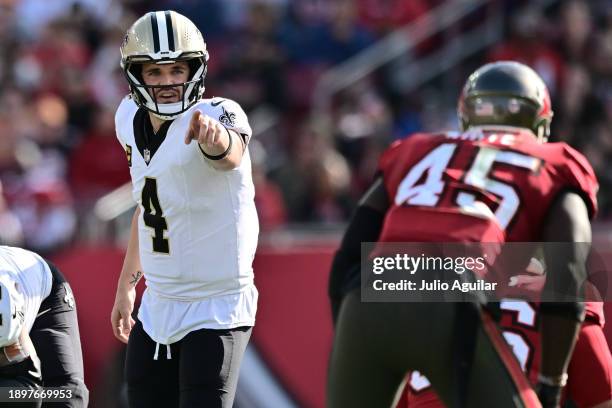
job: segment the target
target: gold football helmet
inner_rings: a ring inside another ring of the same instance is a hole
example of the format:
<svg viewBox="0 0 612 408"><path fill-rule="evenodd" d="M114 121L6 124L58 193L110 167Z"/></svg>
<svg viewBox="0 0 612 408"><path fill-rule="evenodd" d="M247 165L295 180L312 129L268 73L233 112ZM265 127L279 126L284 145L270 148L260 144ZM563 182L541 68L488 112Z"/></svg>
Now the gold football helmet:
<svg viewBox="0 0 612 408"><path fill-rule="evenodd" d="M144 107L158 117L165 120L172 119L187 110L201 98L204 91L204 80L207 69L208 54L203 36L196 26L186 17L173 11L158 11L148 13L138 19L128 30L120 48L121 54L121 61L120 65L124 72L130 87L132 97L139 107ZM181 85L145 85L141 72L143 63L170 64L178 61L185 61L189 64L190 74L188 81L182 84L182 100L178 102L164 104L158 103L153 96L154 90L166 87L176 87Z"/></svg>

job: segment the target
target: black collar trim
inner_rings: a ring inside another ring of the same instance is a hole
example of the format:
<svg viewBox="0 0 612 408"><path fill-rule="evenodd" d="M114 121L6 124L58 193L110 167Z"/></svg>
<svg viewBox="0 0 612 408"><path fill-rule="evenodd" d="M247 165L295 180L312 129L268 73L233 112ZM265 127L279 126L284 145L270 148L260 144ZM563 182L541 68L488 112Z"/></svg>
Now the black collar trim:
<svg viewBox="0 0 612 408"><path fill-rule="evenodd" d="M136 145L139 152L148 166L153 157L165 139L169 128L173 121L171 120L164 121L156 134L153 129L147 110L141 108L136 112L133 123L133 127Z"/></svg>

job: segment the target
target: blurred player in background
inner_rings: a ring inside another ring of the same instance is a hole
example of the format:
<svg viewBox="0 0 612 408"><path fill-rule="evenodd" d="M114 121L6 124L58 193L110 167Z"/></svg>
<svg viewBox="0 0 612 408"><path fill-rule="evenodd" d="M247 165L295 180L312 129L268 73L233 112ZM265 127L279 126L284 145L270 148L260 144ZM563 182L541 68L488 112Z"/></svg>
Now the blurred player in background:
<svg viewBox="0 0 612 408"><path fill-rule="evenodd" d="M450 406L487 407L538 406L535 397L515 358L488 316L479 306L468 303L412 303L408 304L360 303L359 289L360 242L548 242L591 243L590 219L595 215L597 182L589 164L579 153L562 143L547 143L552 113L548 92L541 78L527 66L514 62L500 62L482 66L468 78L461 95L458 110L463 133L417 134L395 144L380 159L380 176L365 195L352 219L333 263L329 291L337 326L331 361L328 396L330 406L390 406L408 368L426 373L444 403ZM578 302L550 303L541 304L542 354L537 390L543 407L557 407L567 379L567 369L580 325L584 318L584 305ZM551 273L546 280L547 288L566 287L572 295L586 278L586 251L545 252L545 261Z"/></svg>
<svg viewBox="0 0 612 408"><path fill-rule="evenodd" d="M612 357L603 330L605 320L602 302L585 302L586 313L568 369L568 381L563 399L572 401L576 408L612 408ZM505 339L511 347L521 367L527 373L532 385L537 383L541 353L540 346L538 304L517 299L505 299L500 303L501 315L500 324ZM426 377L418 372L413 372L408 375L404 393L396 408L443 408L444 406L435 393ZM513 277L513 286L520 287L533 292L540 292L544 284L545 272L541 263L533 259L524 274Z"/></svg>
<svg viewBox="0 0 612 408"><path fill-rule="evenodd" d="M568 381L564 399L570 400L578 408L612 408L612 358L602 329L604 316L598 317L601 307L586 303L586 314L568 369ZM501 303L502 317L500 323L505 339L511 346L523 370L528 373L529 379L533 384L537 383L540 354L537 312L537 305L525 301L509 300ZM418 372L413 372L408 375L404 393L396 408L442 408L446 406L440 401L427 378Z"/></svg>
<svg viewBox="0 0 612 408"><path fill-rule="evenodd" d="M0 354L0 386L14 389L21 387L35 390L43 386L56 388L60 387L64 391L62 400L46 402L41 406L63 408L86 408L88 404L88 391L84 382L83 362L75 300L69 285L59 270L35 253L15 247L0 246L0 346L3 350ZM29 406L21 402L17 406ZM40 406L40 402L29 405Z"/></svg>
<svg viewBox="0 0 612 408"><path fill-rule="evenodd" d="M133 217L130 237L111 316L112 327L116 337L127 344L126 373L129 407L177 407L218 407L232 407L240 364L254 324L258 294L253 281L252 262L258 239L258 221L254 203L254 191L247 145L252 132L245 114L236 102L224 98L202 99L208 54L202 34L189 19L173 11L149 12L136 21L128 31L121 48L121 63L132 93L121 102L116 114L117 136L127 155L137 208ZM147 285L135 323L131 317L134 306L135 287L143 275Z"/></svg>

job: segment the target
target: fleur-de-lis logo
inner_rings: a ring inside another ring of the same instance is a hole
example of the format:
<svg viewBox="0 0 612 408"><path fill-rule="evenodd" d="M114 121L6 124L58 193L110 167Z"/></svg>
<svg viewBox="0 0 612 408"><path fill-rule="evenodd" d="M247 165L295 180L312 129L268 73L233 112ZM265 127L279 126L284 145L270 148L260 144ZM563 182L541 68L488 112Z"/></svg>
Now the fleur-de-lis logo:
<svg viewBox="0 0 612 408"><path fill-rule="evenodd" d="M63 301L68 304L71 309L73 309L75 305L75 301L74 296L69 285L65 283L64 282L65 293L66 291L66 296L64 296Z"/></svg>
<svg viewBox="0 0 612 408"><path fill-rule="evenodd" d="M219 117L219 121L223 124L227 126L233 126L235 125L236 115L235 113L226 111L224 107L222 105L222 110L223 112L221 116Z"/></svg>

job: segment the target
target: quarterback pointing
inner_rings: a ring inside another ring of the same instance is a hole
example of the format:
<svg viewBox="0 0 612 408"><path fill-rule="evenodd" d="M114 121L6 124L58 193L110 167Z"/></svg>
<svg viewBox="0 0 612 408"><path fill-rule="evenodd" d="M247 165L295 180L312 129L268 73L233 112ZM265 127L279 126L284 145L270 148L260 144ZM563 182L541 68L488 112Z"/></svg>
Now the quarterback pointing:
<svg viewBox="0 0 612 408"><path fill-rule="evenodd" d="M189 19L173 11L149 12L136 21L128 31L121 48L121 65L130 87L130 95L123 100L116 113L117 136L127 155L137 207L133 217L129 241L111 316L113 332L118 339L127 343L126 372L129 407L232 407L241 360L254 324L258 294L253 281L252 263L258 239L258 221L255 208L251 166L247 145L252 132L245 114L236 102L223 98L202 99L208 54L202 34ZM135 297L135 287L144 275L146 287L136 321L132 319Z"/></svg>

